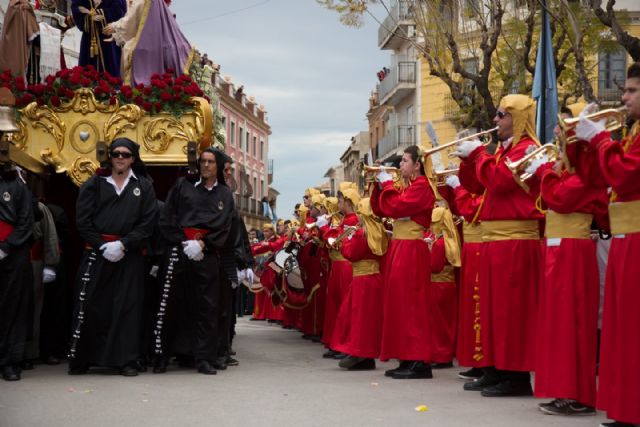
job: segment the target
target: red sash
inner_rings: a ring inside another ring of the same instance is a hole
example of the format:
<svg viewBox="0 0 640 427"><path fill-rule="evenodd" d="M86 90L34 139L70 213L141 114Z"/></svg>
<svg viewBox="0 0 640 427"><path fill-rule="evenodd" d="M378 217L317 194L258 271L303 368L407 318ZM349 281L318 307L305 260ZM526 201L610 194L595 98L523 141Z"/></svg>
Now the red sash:
<svg viewBox="0 0 640 427"><path fill-rule="evenodd" d="M30 253L30 260L33 261L39 261L43 259L44 251L43 239L39 239L34 242L31 248Z"/></svg>
<svg viewBox="0 0 640 427"><path fill-rule="evenodd" d="M13 232L14 228L14 226L8 223L1 220L0 221L0 242L2 242L6 241L9 236Z"/></svg>
<svg viewBox="0 0 640 427"><path fill-rule="evenodd" d="M200 240L204 237L209 233L209 230L205 229L193 228L183 228L183 232L187 240Z"/></svg>
<svg viewBox="0 0 640 427"><path fill-rule="evenodd" d="M101 239L106 242L112 242L117 241L121 239L121 236L117 235L109 234L101 234ZM85 249L92 249L92 248L88 243L85 247Z"/></svg>

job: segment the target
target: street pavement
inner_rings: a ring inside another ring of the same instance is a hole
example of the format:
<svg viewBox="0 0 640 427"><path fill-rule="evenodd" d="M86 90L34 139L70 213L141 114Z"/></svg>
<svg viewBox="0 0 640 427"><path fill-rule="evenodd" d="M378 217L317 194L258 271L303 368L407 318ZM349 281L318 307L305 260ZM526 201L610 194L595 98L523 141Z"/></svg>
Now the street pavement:
<svg viewBox="0 0 640 427"><path fill-rule="evenodd" d="M15 383L0 382L0 427L107 426L111 427L202 426L463 426L521 427L538 426L596 427L605 418L601 412L598 416L572 418L544 415L538 411L537 404L542 400L530 398L482 398L479 393L462 391L463 381L456 377L459 368L434 371L435 378L430 380L395 380L384 377L384 370L395 367L395 363L379 363L376 371L349 372L339 369L336 361L321 359L322 346L302 339L300 334L265 322L252 322L246 317L239 319L234 347L241 365L220 372L214 376L207 376L173 366L163 375L148 373L130 379L108 372L99 372L81 376L66 376L66 365L54 366L37 365L35 370L23 372L23 380ZM415 411L422 404L428 409L422 412Z"/></svg>

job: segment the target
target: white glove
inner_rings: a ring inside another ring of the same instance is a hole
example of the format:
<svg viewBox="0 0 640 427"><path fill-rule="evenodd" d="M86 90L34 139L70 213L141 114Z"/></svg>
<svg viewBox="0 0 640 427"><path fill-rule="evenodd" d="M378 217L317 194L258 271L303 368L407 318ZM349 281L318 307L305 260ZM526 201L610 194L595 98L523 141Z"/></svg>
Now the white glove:
<svg viewBox="0 0 640 427"><path fill-rule="evenodd" d="M125 255L124 248L123 244L119 241L115 241L113 242L109 242L102 245L99 249L103 251L103 255L108 261L113 262L117 262L121 260Z"/></svg>
<svg viewBox="0 0 640 427"><path fill-rule="evenodd" d="M384 167L381 167L379 172L376 178L378 182L383 183L387 182L392 180L392 176L388 173Z"/></svg>
<svg viewBox="0 0 640 427"><path fill-rule="evenodd" d="M536 158L531 161L530 165L526 168L525 172L528 174L533 175L537 171L539 167L549 162L549 159L547 155L543 155L539 158Z"/></svg>
<svg viewBox="0 0 640 427"><path fill-rule="evenodd" d="M1 260L8 256L8 253L4 252L1 248L0 251L0 260Z"/></svg>
<svg viewBox="0 0 640 427"><path fill-rule="evenodd" d="M476 148L482 146L482 142L476 139L474 140L466 140L461 142L456 146L456 150L451 154L454 156L465 158L469 156Z"/></svg>
<svg viewBox="0 0 640 427"><path fill-rule="evenodd" d="M254 273L252 269L248 268L245 270L244 271L244 275L247 281L250 285L251 286L254 282Z"/></svg>
<svg viewBox="0 0 640 427"><path fill-rule="evenodd" d="M460 182L459 177L456 175L450 175L446 177L445 181L446 185L454 189L461 185Z"/></svg>
<svg viewBox="0 0 640 427"><path fill-rule="evenodd" d="M105 17L103 15L97 14L93 16L92 19L95 22L100 22L105 20Z"/></svg>
<svg viewBox="0 0 640 427"><path fill-rule="evenodd" d="M606 129L606 119L598 121L594 121L585 117L590 113L588 113L592 108L590 103L581 113L579 117L580 119L575 129L575 135L578 139L583 140L588 142L592 139L599 133Z"/></svg>
<svg viewBox="0 0 640 427"><path fill-rule="evenodd" d="M238 282L242 282L246 277L245 274L245 270L237 270L237 274Z"/></svg>
<svg viewBox="0 0 640 427"><path fill-rule="evenodd" d="M157 278L158 273L159 269L159 266L157 265L153 265L149 272L149 275L155 278Z"/></svg>
<svg viewBox="0 0 640 427"><path fill-rule="evenodd" d="M56 280L56 273L54 269L49 267L44 267L43 272L43 280L42 278L43 283L50 283Z"/></svg>
<svg viewBox="0 0 640 427"><path fill-rule="evenodd" d="M99 8L102 2L102 0L94 0L93 3L93 4L95 8Z"/></svg>
<svg viewBox="0 0 640 427"><path fill-rule="evenodd" d="M183 251L187 257L191 260L197 261L201 261L204 257L201 246L197 240L190 240L182 242L183 247Z"/></svg>
<svg viewBox="0 0 640 427"><path fill-rule="evenodd" d="M328 219L326 215L321 215L323 216L319 216L316 220L316 224L318 228L322 227L328 224L329 223Z"/></svg>

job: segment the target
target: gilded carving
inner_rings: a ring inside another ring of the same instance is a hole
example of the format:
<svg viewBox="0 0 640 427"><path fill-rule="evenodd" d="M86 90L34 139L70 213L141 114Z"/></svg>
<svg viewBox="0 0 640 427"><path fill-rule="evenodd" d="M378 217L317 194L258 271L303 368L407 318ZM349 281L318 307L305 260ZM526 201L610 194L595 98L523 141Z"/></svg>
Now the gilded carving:
<svg viewBox="0 0 640 427"><path fill-rule="evenodd" d="M158 154L165 152L173 140L186 141L193 140L193 136L192 131L179 121L171 117L161 117L149 121L145 124L144 131L143 145L147 151Z"/></svg>
<svg viewBox="0 0 640 427"><path fill-rule="evenodd" d="M98 164L90 159L85 157L78 157L73 163L71 167L67 172L68 175L74 183L78 186L82 184L92 176L94 175L98 167Z"/></svg>
<svg viewBox="0 0 640 427"><path fill-rule="evenodd" d="M6 137L13 143L16 148L21 150L25 150L26 148L28 137L28 130L25 124L22 120L17 120L17 124L20 131L14 133L6 134Z"/></svg>
<svg viewBox="0 0 640 427"><path fill-rule="evenodd" d="M57 173L66 170L65 161L60 152L56 153L53 153L50 148L46 148L40 151L40 155L42 159L45 163L54 167Z"/></svg>
<svg viewBox="0 0 640 427"><path fill-rule="evenodd" d="M143 115L142 109L134 104L126 104L118 109L109 119L104 126L104 136L105 140L110 142L120 134L126 131L126 129L134 129L137 123Z"/></svg>
<svg viewBox="0 0 640 427"><path fill-rule="evenodd" d="M118 105L117 103L113 105L97 101L92 90L87 88L76 89L73 99L69 102L55 108L56 111L61 112L68 112L72 110L83 115L94 113L98 111L102 113L112 113L118 109Z"/></svg>
<svg viewBox="0 0 640 427"><path fill-rule="evenodd" d="M71 145L78 153L85 154L91 153L95 149L97 141L100 139L99 130L95 124L87 120L78 120L72 127L69 134L69 140Z"/></svg>
<svg viewBox="0 0 640 427"><path fill-rule="evenodd" d="M28 105L23 109L22 113L31 123L34 128L40 127L53 136L59 151L63 150L64 144L64 139L66 131L66 125L54 111L47 106L39 106L35 102Z"/></svg>

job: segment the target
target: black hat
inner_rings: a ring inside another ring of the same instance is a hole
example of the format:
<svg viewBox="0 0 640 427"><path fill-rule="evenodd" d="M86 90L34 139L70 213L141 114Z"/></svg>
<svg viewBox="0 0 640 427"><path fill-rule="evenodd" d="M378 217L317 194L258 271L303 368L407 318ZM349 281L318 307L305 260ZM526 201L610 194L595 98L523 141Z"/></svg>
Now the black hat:
<svg viewBox="0 0 640 427"><path fill-rule="evenodd" d="M141 159L139 153L140 146L129 138L123 137L112 140L109 149L110 153L116 148L121 147L125 147L132 153L134 160L132 167L133 172L137 175L148 176L146 169L146 165L144 163Z"/></svg>

